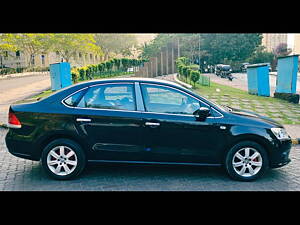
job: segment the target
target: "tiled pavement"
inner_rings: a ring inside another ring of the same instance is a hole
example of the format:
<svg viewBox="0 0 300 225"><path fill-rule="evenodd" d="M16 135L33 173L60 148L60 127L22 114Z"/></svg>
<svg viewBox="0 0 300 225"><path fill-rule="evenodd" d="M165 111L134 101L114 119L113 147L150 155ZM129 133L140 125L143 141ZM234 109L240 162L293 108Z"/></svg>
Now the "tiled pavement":
<svg viewBox="0 0 300 225"><path fill-rule="evenodd" d="M269 117L281 123L285 123L285 120L282 118L286 118L291 124L295 123L299 124L300 118L300 104L294 104L286 102L287 103L269 103L267 102L263 103L259 101L255 100L241 99L231 96L225 96L221 94L216 93L211 95L202 95L205 97L217 103L217 104L226 105L230 106L234 108L247 110L251 111L256 112L261 115Z"/></svg>

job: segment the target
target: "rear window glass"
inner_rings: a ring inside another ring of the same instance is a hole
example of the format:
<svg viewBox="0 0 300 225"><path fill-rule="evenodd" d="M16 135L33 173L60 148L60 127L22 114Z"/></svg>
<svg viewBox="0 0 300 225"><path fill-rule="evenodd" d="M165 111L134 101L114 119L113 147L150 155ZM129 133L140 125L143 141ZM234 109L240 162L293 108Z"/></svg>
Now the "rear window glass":
<svg viewBox="0 0 300 225"><path fill-rule="evenodd" d="M109 85L100 85L88 88L89 89L79 102L77 106L83 108L89 108L108 109L127 110L132 111L136 110L134 94L134 89L132 84L111 84Z"/></svg>
<svg viewBox="0 0 300 225"><path fill-rule="evenodd" d="M64 103L68 105L69 106L73 106L73 107L77 105L77 104L80 100L83 94L83 91L80 91L76 93L71 96L65 100L64 99Z"/></svg>

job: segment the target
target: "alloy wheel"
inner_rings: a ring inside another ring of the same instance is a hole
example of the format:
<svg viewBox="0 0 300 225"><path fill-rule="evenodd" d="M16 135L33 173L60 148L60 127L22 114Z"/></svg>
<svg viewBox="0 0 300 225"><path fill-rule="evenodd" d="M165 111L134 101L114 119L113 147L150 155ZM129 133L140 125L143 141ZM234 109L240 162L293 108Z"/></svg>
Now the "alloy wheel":
<svg viewBox="0 0 300 225"><path fill-rule="evenodd" d="M238 150L234 155L232 161L232 166L236 173L243 177L251 177L255 175L261 170L263 163L262 157L259 151L254 148L248 147Z"/></svg>
<svg viewBox="0 0 300 225"><path fill-rule="evenodd" d="M57 146L52 149L49 152L47 156L47 165L50 170L55 174L61 176L65 176L70 174L76 169L78 162L77 156L75 152L70 147L64 146Z"/></svg>

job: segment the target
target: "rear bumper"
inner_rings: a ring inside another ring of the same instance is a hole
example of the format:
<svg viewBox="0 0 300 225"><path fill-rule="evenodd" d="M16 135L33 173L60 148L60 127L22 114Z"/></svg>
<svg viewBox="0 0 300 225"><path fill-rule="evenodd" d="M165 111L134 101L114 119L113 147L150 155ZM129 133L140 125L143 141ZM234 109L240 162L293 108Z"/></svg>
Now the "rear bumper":
<svg viewBox="0 0 300 225"><path fill-rule="evenodd" d="M31 141L27 141L23 139L18 139L15 135L15 137L8 132L5 138L6 145L9 152L10 153L15 156L18 157L31 160L38 161L40 160L40 155L39 155Z"/></svg>

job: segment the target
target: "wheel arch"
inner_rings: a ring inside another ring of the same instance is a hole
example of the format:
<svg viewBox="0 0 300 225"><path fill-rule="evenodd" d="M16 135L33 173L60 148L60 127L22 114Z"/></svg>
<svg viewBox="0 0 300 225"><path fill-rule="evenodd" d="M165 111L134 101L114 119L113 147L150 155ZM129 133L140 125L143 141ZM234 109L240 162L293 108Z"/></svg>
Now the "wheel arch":
<svg viewBox="0 0 300 225"><path fill-rule="evenodd" d="M56 132L57 133L52 133L43 138L44 139L39 140L38 145L38 156L40 160L43 150L48 144L57 139L68 139L73 141L77 143L82 148L86 155L88 150L88 145L86 142L79 138L73 135L68 133L64 133Z"/></svg>
<svg viewBox="0 0 300 225"><path fill-rule="evenodd" d="M268 157L270 160L270 155L271 147L267 140L264 138L258 135L250 134L241 134L237 136L236 136L228 146L227 145L224 151L223 150L222 163L225 163L226 157L230 149L236 145L237 144L244 141L250 141L254 142L258 144L263 148L265 149Z"/></svg>

